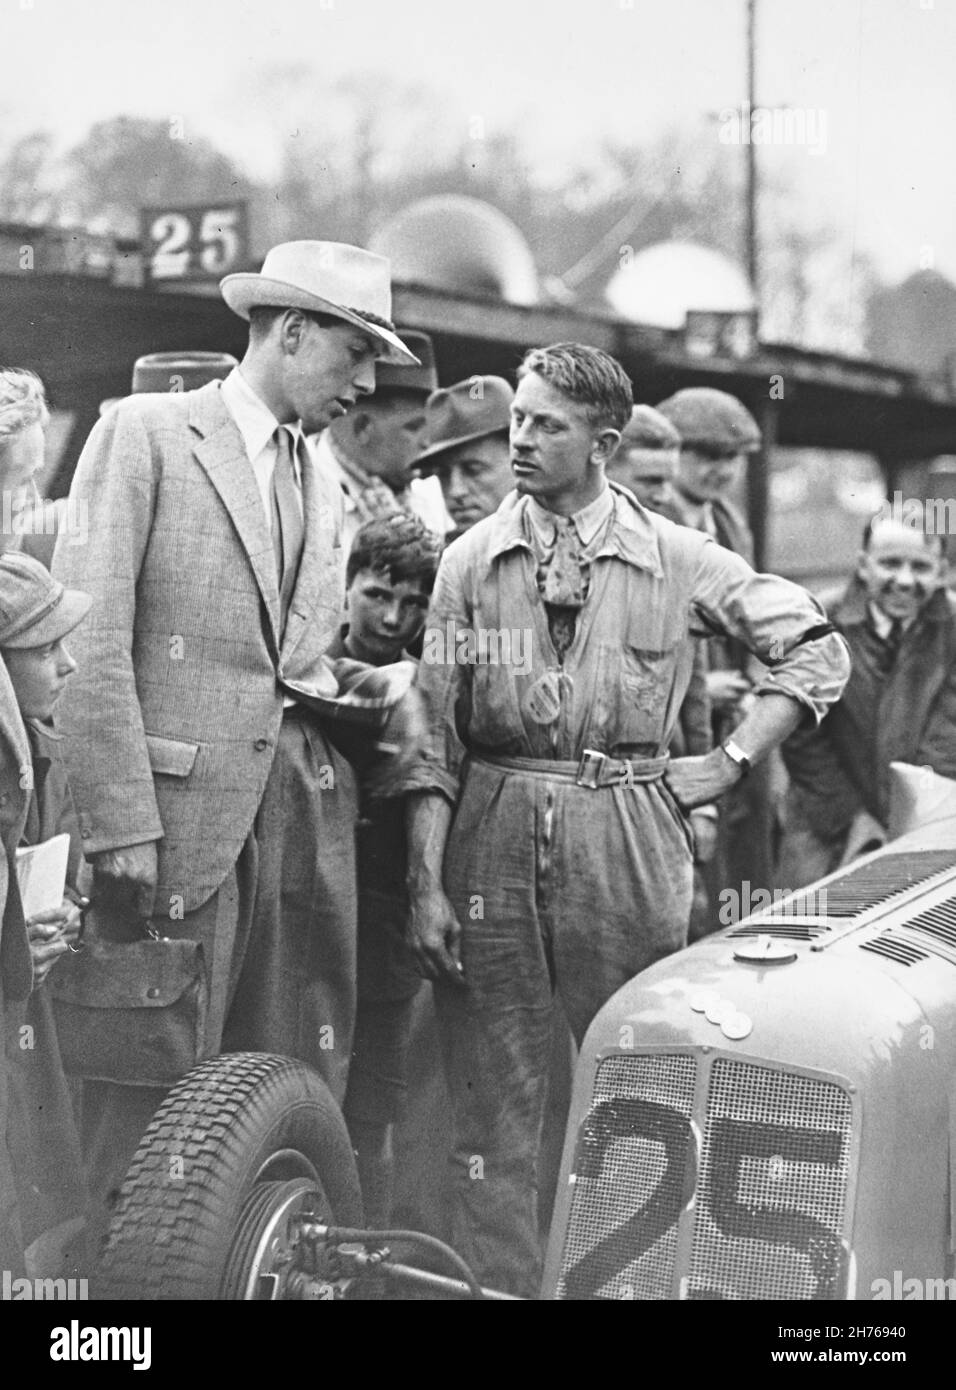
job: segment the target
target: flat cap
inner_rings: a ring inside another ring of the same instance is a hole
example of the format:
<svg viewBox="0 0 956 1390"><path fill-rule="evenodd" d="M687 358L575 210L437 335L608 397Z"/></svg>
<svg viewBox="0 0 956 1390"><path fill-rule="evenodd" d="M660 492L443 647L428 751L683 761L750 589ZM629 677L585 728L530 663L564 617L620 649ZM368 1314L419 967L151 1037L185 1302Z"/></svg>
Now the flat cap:
<svg viewBox="0 0 956 1390"><path fill-rule="evenodd" d="M709 387L694 387L681 390L659 404L656 409L677 429L683 445L693 447L697 445L736 450L740 452L753 452L761 447L762 437L757 422L741 401L728 393Z"/></svg>

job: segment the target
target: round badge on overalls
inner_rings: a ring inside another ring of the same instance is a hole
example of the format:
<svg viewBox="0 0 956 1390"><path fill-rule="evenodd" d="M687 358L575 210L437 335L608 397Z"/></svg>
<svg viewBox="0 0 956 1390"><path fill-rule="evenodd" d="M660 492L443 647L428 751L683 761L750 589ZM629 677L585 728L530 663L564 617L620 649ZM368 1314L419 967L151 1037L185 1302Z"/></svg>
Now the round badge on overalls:
<svg viewBox="0 0 956 1390"><path fill-rule="evenodd" d="M534 723L540 725L550 725L558 718L561 706L560 683L559 673L553 671L548 671L530 686L522 702L523 713Z"/></svg>

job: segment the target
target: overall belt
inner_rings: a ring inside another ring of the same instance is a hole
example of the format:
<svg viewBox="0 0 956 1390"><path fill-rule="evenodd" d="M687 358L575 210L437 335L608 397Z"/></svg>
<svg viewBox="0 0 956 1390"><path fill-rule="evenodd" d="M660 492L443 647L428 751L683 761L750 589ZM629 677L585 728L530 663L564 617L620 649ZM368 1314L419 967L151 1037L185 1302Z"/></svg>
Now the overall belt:
<svg viewBox="0 0 956 1390"><path fill-rule="evenodd" d="M613 758L600 751L585 748L578 762L516 757L499 757L473 754L471 761L507 771L541 776L550 780L567 781L588 789L597 789L621 785L658 781L669 763L669 754L653 757Z"/></svg>

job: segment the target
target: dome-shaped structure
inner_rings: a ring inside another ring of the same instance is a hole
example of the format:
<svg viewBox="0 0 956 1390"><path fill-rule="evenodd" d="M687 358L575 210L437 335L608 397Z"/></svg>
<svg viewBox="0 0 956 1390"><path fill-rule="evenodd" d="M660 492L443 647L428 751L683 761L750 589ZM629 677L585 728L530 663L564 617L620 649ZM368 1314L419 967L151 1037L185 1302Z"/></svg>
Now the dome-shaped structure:
<svg viewBox="0 0 956 1390"><path fill-rule="evenodd" d="M534 259L525 238L515 224L500 211L482 200L460 195L440 195L417 200L396 214L371 237L370 249L391 259L392 281L418 284L454 293L499 298L517 304L532 304L538 301L538 282Z"/></svg>
<svg viewBox="0 0 956 1390"><path fill-rule="evenodd" d="M619 267L607 285L604 295L618 315L631 321L668 329L684 328L687 313L691 311L746 313L756 308L753 292L745 273L732 259L710 248L689 242L667 241L645 248Z"/></svg>

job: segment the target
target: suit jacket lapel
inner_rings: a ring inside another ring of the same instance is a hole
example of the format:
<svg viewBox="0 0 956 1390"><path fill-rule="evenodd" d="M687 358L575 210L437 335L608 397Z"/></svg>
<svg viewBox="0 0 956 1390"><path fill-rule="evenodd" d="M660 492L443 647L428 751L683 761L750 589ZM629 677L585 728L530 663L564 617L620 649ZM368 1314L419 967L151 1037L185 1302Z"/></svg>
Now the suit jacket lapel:
<svg viewBox="0 0 956 1390"><path fill-rule="evenodd" d="M221 399L218 383L212 383L195 393L189 421L202 437L195 447L196 456L227 509L252 568L270 618L273 638L277 648L280 617L278 586L274 551L258 486L239 431Z"/></svg>

